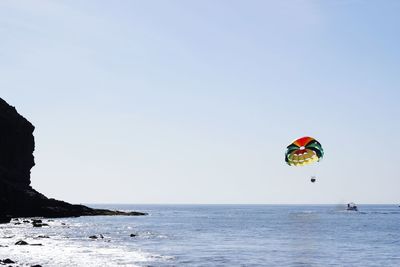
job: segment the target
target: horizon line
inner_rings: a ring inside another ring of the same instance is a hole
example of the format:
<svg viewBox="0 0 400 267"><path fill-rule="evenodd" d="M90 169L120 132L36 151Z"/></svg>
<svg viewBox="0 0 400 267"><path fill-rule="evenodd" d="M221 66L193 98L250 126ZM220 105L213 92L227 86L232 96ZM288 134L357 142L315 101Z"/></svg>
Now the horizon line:
<svg viewBox="0 0 400 267"><path fill-rule="evenodd" d="M78 203L81 205L167 205L221 205L244 205L259 205L272 206L299 205L309 205L307 206L316 205L345 205L348 203ZM357 205L400 205L400 201L399 203L357 203ZM350 203L355 203L353 202L347 202Z"/></svg>

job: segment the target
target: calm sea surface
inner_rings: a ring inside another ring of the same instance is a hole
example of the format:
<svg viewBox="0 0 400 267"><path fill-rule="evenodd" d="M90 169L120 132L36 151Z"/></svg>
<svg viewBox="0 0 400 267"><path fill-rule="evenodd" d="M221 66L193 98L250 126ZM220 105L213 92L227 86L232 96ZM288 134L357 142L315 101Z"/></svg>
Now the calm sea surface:
<svg viewBox="0 0 400 267"><path fill-rule="evenodd" d="M125 210L135 210L149 212L148 216L132 217L116 216L110 217L104 216L56 219L53 221L43 220L50 227L34 228L28 223L0 225L0 259L9 258L18 262L17 266L29 266L35 264L47 266L215 266L400 266L400 208L396 205L359 205L360 212L345 211L343 206L323 205L319 206L297 205L95 205L98 207ZM24 240L30 244L42 244L42 246L18 246L13 244L19 240ZM90 239L91 235L96 235L99 239Z"/></svg>

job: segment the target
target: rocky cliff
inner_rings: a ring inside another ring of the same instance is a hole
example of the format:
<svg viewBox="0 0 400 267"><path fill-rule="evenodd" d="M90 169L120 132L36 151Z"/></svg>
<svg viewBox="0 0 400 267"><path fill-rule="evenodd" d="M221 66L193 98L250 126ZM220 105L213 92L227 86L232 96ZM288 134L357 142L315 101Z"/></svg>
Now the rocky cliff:
<svg viewBox="0 0 400 267"><path fill-rule="evenodd" d="M35 147L33 132L35 127L26 119L17 112L15 108L7 104L4 100L0 98L0 222L6 221L11 217L64 217L88 215L144 215L143 213L137 212L126 213L117 211L94 209L81 205L74 205L61 201L48 198L38 192L31 187L30 173L31 169L35 164L33 154Z"/></svg>

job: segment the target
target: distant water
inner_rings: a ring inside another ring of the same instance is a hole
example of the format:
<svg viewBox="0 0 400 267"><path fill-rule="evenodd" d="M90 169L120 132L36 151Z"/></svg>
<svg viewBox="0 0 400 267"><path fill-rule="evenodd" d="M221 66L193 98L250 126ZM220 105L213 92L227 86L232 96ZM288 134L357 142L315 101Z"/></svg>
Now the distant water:
<svg viewBox="0 0 400 267"><path fill-rule="evenodd" d="M352 212L344 211L344 206L323 205L319 206L295 205L122 205L102 205L97 207L125 210L135 210L148 212L149 216L134 217L112 216L87 217L58 219L48 222L50 227L34 228L29 224L14 225L13 223L0 226L0 259L10 258L20 264L12 266L29 266L35 264L47 266L237 266L400 266L400 208L395 205L360 205L360 212ZM31 244L40 243L44 246L18 246L13 244L21 239ZM89 239L91 235L99 236L97 240ZM39 235L46 235L51 238L38 238ZM137 236L130 237L131 233Z"/></svg>

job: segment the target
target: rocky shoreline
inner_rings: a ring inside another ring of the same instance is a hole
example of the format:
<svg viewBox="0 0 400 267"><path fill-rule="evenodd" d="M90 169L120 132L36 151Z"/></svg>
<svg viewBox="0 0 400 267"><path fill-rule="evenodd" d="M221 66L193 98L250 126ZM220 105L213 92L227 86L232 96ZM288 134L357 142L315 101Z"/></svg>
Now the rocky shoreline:
<svg viewBox="0 0 400 267"><path fill-rule="evenodd" d="M48 198L31 187L31 180L30 176L31 168L35 165L33 153L35 148L35 145L33 133L35 128L30 122L18 113L14 107L10 106L7 102L0 98L0 223L9 223L13 217L39 217L48 218L71 217L85 216L108 215L124 215L131 216L146 215L146 213L138 212L129 212L115 211L103 209L95 209L82 205L76 205L50 198Z"/></svg>
<svg viewBox="0 0 400 267"><path fill-rule="evenodd" d="M7 224L0 225L0 266L14 267L21 266L37 267L46 266L56 266L56 263L51 263L52 256L50 251L55 248L55 245L62 247L60 243L69 242L78 239L83 247L90 247L91 242L97 242L102 247L101 243L114 244L109 247L112 249L118 241L110 236L109 232L99 232L95 228L88 232L86 236L78 237L70 234L76 231L66 232L67 229L75 229L79 231L79 224L73 219L46 219L45 218L14 218ZM129 232L125 235L134 241L138 236L137 232ZM36 258L32 253L36 253L40 251L40 256L47 255L50 257Z"/></svg>

